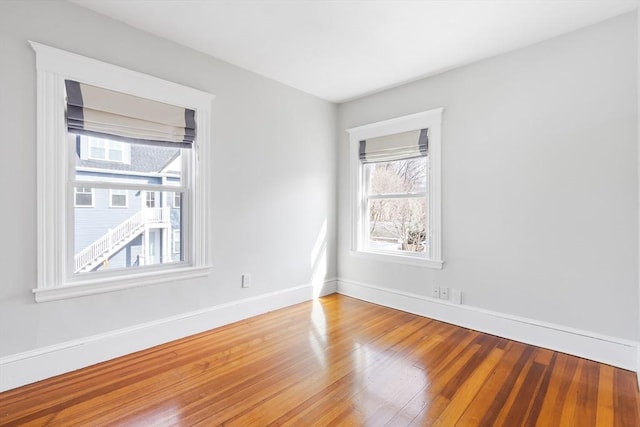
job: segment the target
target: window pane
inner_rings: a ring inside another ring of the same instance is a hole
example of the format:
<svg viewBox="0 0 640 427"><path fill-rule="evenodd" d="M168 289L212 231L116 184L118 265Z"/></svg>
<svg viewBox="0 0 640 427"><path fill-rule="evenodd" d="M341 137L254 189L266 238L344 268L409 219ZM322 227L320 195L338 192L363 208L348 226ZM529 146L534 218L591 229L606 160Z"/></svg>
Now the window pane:
<svg viewBox="0 0 640 427"><path fill-rule="evenodd" d="M147 184L180 185L182 176L182 148L177 148L135 144L78 136L75 146L76 168L76 180L91 181L106 181L135 183L139 182ZM97 144L103 146L98 148Z"/></svg>
<svg viewBox="0 0 640 427"><path fill-rule="evenodd" d="M388 194L425 192L427 187L427 164L426 157L412 159L374 163L368 163L364 165L365 183L368 194Z"/></svg>
<svg viewBox="0 0 640 427"><path fill-rule="evenodd" d="M95 147L91 147L89 157L93 159L104 159L105 157L105 152L104 148Z"/></svg>
<svg viewBox="0 0 640 427"><path fill-rule="evenodd" d="M369 219L368 242L368 247L372 249L417 252L428 252L428 243L426 233L426 199L421 197L402 199L384 199L370 200L368 204Z"/></svg>
<svg viewBox="0 0 640 427"><path fill-rule="evenodd" d="M109 160L121 162L123 161L123 155L122 150L119 150L109 149L108 154L109 152Z"/></svg>
<svg viewBox="0 0 640 427"><path fill-rule="evenodd" d="M125 190L111 190L111 206L114 207L126 207L127 205L127 191Z"/></svg>
<svg viewBox="0 0 640 427"><path fill-rule="evenodd" d="M156 207L156 192L148 191L146 192L145 193L145 206L148 208L152 208Z"/></svg>
<svg viewBox="0 0 640 427"><path fill-rule="evenodd" d="M183 258L181 243L175 244L175 235L182 235L181 207L174 207L172 202L175 196L174 192L155 192L156 205L151 208L146 207L145 191L129 191L129 200L122 209L109 209L109 198L127 197L117 193L123 190L95 188L94 193L94 209L76 208L74 212L74 249L75 256L74 273L81 274L98 271L133 268L141 266L181 262Z"/></svg>
<svg viewBox="0 0 640 427"><path fill-rule="evenodd" d="M124 195L113 195L112 198L112 206L121 207L126 207L126 196Z"/></svg>

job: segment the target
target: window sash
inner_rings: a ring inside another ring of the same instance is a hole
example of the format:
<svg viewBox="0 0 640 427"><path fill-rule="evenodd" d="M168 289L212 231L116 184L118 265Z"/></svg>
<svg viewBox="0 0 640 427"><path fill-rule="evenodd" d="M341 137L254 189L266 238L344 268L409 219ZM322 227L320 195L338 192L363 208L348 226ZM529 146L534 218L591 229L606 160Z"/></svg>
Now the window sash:
<svg viewBox="0 0 640 427"><path fill-rule="evenodd" d="M430 254L429 251L431 244L431 237L428 211L429 213L428 199L428 195L425 191L421 193L410 193L389 195L371 196L364 196L364 201L362 204L361 221L360 240L362 248L368 251L383 254L402 254L420 258L429 258ZM398 249L387 249L375 248L370 245L371 242L370 231L371 224L370 219L370 202L378 200L415 200L417 199L424 199L427 206L423 217L425 228L426 240L429 244L424 252L420 252Z"/></svg>
<svg viewBox="0 0 640 427"><path fill-rule="evenodd" d="M93 187L81 186L73 186L73 199L74 207L94 207L94 194ZM78 203L78 196L84 197L88 196L89 203Z"/></svg>
<svg viewBox="0 0 640 427"><path fill-rule="evenodd" d="M124 208L128 207L128 199L129 199L127 190L117 189L113 189L113 187L110 191L109 195L110 207L113 207ZM122 198L123 202L124 203L114 203L114 197Z"/></svg>
<svg viewBox="0 0 640 427"><path fill-rule="evenodd" d="M362 196L362 200L360 216L358 223L361 227L358 231L359 241L358 247L368 252L391 255L401 255L425 259L429 258L429 250L422 252L418 252L399 249L386 249L371 247L370 228L370 201L381 200L399 200L424 199L427 204L427 208L424 218L426 237L427 241L430 242L430 237L428 217L428 191L414 192L386 193L369 193L369 180L365 171L365 165L374 162L369 162L359 159L358 163L360 192ZM390 162L408 160L423 157L427 165L427 185L429 180L428 156L424 155L419 156L394 158L382 160L376 163Z"/></svg>
<svg viewBox="0 0 640 427"><path fill-rule="evenodd" d="M145 206L148 208L152 208L156 207L156 195L154 191L146 191L145 194Z"/></svg>

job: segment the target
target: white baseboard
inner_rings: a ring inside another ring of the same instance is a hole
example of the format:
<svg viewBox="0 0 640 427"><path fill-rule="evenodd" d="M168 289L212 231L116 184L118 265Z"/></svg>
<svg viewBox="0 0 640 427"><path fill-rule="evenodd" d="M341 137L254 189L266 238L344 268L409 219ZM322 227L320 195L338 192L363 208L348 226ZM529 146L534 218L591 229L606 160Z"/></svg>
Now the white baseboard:
<svg viewBox="0 0 640 427"><path fill-rule="evenodd" d="M125 328L16 354L0 358L0 392L38 381L178 339L271 311L313 299L319 295L336 293L336 279L325 280L321 287L305 285L244 299Z"/></svg>
<svg viewBox="0 0 640 427"><path fill-rule="evenodd" d="M324 282L321 290L311 285L300 286L219 305L93 336L36 349L0 358L0 392L38 381L188 336L271 311L335 292L374 303L514 340L570 354L638 372L638 381L640 387L640 343L552 324L463 305L458 305L424 296L342 279L331 279Z"/></svg>
<svg viewBox="0 0 640 427"><path fill-rule="evenodd" d="M640 368L640 348L637 342L608 336L535 320L448 302L424 296L342 279L338 279L337 292L344 295L442 321L467 328L577 356L637 372Z"/></svg>

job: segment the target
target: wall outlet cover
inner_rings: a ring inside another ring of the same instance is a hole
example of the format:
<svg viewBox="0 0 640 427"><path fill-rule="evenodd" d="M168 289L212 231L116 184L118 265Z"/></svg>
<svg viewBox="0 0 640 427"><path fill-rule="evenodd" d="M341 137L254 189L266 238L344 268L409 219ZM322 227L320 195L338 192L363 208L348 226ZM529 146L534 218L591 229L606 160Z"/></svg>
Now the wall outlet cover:
<svg viewBox="0 0 640 427"><path fill-rule="evenodd" d="M433 287L432 285L432 292L431 296L434 298L440 298L440 290L439 286L434 285Z"/></svg>
<svg viewBox="0 0 640 427"><path fill-rule="evenodd" d="M246 273L242 275L242 288L249 288L251 284L251 275L247 273Z"/></svg>

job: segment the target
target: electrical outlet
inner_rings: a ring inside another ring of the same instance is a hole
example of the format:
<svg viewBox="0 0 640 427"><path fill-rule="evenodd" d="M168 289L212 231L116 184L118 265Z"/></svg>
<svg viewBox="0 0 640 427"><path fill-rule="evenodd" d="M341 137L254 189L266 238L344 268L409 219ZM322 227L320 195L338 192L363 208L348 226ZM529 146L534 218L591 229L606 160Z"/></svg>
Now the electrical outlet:
<svg viewBox="0 0 640 427"><path fill-rule="evenodd" d="M440 298L440 287L435 285L433 285L432 288L432 297L437 299Z"/></svg>
<svg viewBox="0 0 640 427"><path fill-rule="evenodd" d="M440 299L447 300L449 299L449 289L450 288L441 286L440 289Z"/></svg>
<svg viewBox="0 0 640 427"><path fill-rule="evenodd" d="M242 275L242 288L249 288L251 284L251 275L247 273L246 273Z"/></svg>
<svg viewBox="0 0 640 427"><path fill-rule="evenodd" d="M462 302L462 293L460 290L456 289L452 289L451 292L451 301L455 304L461 304Z"/></svg>

